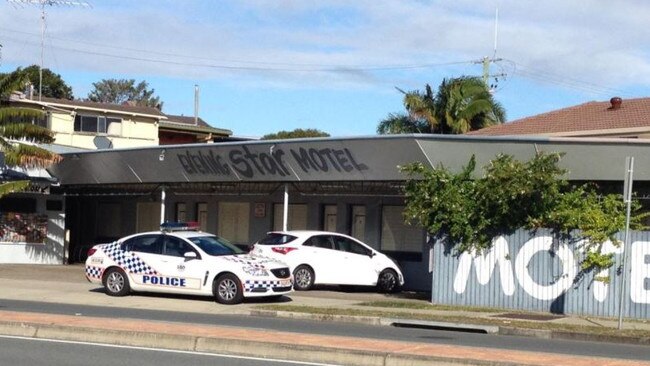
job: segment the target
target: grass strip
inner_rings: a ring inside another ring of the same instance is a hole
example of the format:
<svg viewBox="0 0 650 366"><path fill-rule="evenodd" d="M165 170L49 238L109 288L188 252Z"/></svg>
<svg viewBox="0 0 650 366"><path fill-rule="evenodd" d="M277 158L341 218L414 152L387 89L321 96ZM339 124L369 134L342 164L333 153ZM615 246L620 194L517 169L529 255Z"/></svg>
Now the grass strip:
<svg viewBox="0 0 650 366"><path fill-rule="evenodd" d="M596 335L643 338L650 338L650 331L639 329L619 329L594 325L580 325L539 321L530 321L511 319L449 315L415 312L368 309L325 307L286 305L259 305L255 309L326 315L359 316L436 321L455 323L465 323L530 329L572 332ZM448 308L458 311L458 306ZM421 311L421 307L413 308ZM505 312L501 308L498 312ZM444 310L440 307L435 310Z"/></svg>
<svg viewBox="0 0 650 366"><path fill-rule="evenodd" d="M390 301L383 300L379 301L362 302L355 305L370 307L389 308L404 309L427 310L450 311L461 311L484 312L503 312L503 309L480 307L475 307L451 305L447 305L433 304L424 302L408 301Z"/></svg>

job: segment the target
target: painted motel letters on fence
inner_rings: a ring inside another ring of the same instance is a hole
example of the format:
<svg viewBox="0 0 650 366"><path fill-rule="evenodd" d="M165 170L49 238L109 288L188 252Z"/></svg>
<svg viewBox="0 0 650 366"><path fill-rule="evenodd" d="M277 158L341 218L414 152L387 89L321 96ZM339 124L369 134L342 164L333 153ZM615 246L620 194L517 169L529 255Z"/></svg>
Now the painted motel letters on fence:
<svg viewBox="0 0 650 366"><path fill-rule="evenodd" d="M463 253L459 255L446 251L444 243L438 242L434 251L435 258L432 297L434 303L497 307L585 315L616 316L621 288L621 268L624 246L616 246L609 242L603 245L604 252L614 254L616 263L612 268L595 273L581 273L579 266L582 242L573 243L559 242L547 231L533 235L525 230L520 230L509 236L495 238L491 250L480 254ZM626 285L626 316L641 318L650 318L650 232L632 232L630 243L630 261L627 265L629 275ZM595 278L609 278L604 281Z"/></svg>

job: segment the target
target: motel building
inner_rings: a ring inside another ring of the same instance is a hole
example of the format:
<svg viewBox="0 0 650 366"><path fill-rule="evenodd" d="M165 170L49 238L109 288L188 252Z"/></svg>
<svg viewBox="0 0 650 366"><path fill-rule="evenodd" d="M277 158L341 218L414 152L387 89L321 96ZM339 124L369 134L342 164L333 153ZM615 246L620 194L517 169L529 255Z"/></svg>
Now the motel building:
<svg viewBox="0 0 650 366"><path fill-rule="evenodd" d="M605 250L615 255L616 265L604 273L580 273L576 264L580 256L580 243L561 243L546 231L532 233L521 230L509 236L496 238L492 251L479 255L453 253L440 242L430 241L422 228L405 224L402 215L405 203L402 189L406 179L398 167L417 161L431 167L445 166L457 172L475 155L478 171L499 154L509 154L520 160L529 160L538 152L563 152L560 166L568 171L566 178L575 183L594 182L604 193L622 193L627 157L634 157L633 192L646 209L650 201L650 120L650 98L590 102L458 136L432 135L409 135L257 141L236 141L229 130L214 128L198 118L165 115L151 108L59 100L36 101L17 93L9 101L15 105L42 109L47 115L38 123L54 131L56 142L47 148L62 155L63 160L47 172L28 172L33 181L30 190L0 198L0 263L69 264L83 262L89 247L138 232L156 230L163 221L197 221L204 231L215 233L245 248L272 230L291 229L327 230L349 234L396 259L404 271L406 290L431 291L432 303L483 306L601 316L617 316L620 296L624 298L625 317L650 318L650 232L630 232L625 284L620 276L626 247L606 243ZM608 277L609 282L596 281L596 277ZM7 169L1 175L7 180Z"/></svg>
<svg viewBox="0 0 650 366"><path fill-rule="evenodd" d="M204 231L215 233L245 248L271 230L298 229L335 231L351 235L397 260L405 275L405 290L432 291L432 303L490 306L532 310L615 315L617 292L624 288L636 302L627 307L629 316L650 318L650 237L647 242L643 233L636 233L633 249L637 257L631 285L618 286L615 268L609 286L593 285L593 281L586 281L582 290L576 290L575 248L566 243L559 243L548 235L520 232L509 238L499 238L494 251L478 257L446 251L442 243L432 242L422 228L405 224L403 218L405 177L398 167L417 161L431 167L445 166L458 171L475 155L478 170L499 154L510 154L521 160L529 160L538 152L560 152L564 155L559 165L568 171L567 178L575 183L594 182L605 192L622 192L627 157L635 157L633 191L642 199L648 198L650 183L650 141L641 139L596 138L411 135L396 135L348 138L326 138L186 144L67 152L62 153L63 160L49 171L59 182L40 192L27 192L7 197L0 202L4 222L37 232L0 246L0 256L8 262L63 264L83 261L88 248L97 243L108 242L133 233L158 229L160 223L166 221L197 221ZM585 308L585 300L596 304ZM622 249L615 254L622 259Z"/></svg>

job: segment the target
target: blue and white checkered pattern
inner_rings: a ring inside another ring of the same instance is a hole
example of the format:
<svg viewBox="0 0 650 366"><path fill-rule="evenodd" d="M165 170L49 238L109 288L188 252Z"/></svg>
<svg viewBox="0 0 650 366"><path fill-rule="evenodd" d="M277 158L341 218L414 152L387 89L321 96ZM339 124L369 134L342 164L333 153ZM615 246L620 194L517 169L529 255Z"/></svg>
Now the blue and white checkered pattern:
<svg viewBox="0 0 650 366"><path fill-rule="evenodd" d="M271 289L277 287L284 287L281 283L281 281L275 280L246 280L243 285L244 289L245 292L249 292L256 288L260 288Z"/></svg>
<svg viewBox="0 0 650 366"><path fill-rule="evenodd" d="M132 253L128 254L122 250L120 244L116 243L112 243L104 246L102 249L110 259L117 263L122 268L129 273L140 274L155 275L158 273L143 261L140 257Z"/></svg>
<svg viewBox="0 0 650 366"><path fill-rule="evenodd" d="M251 267L260 269L264 269L266 268L263 264L263 263L268 261L260 261L258 258L249 256L242 256L238 257L232 256L224 256L223 259L229 261L237 263L244 264Z"/></svg>
<svg viewBox="0 0 650 366"><path fill-rule="evenodd" d="M98 267L92 266L86 266L86 274L88 278L102 279L101 278L101 274L102 276L103 269Z"/></svg>

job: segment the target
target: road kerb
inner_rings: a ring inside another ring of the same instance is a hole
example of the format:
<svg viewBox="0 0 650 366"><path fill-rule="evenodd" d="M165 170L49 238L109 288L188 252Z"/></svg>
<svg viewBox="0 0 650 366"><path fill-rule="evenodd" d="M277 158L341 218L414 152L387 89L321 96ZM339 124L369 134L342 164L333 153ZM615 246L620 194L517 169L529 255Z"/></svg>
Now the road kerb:
<svg viewBox="0 0 650 366"><path fill-rule="evenodd" d="M39 328L38 325L27 324L20 322L6 322L2 321L4 322L0 322L0 334L13 336L26 337L36 337L37 332Z"/></svg>
<svg viewBox="0 0 650 366"><path fill-rule="evenodd" d="M101 343L140 347L173 349L177 350L193 351L195 347L197 337L193 336L161 333L129 331L120 330L100 329L81 327L57 326L39 325L35 338L66 340L73 341L81 341L95 343Z"/></svg>
<svg viewBox="0 0 650 366"><path fill-rule="evenodd" d="M203 352L277 359L289 359L297 361L366 366L424 366L473 365L508 366L523 365L521 363L486 361L413 354L405 352L385 352L327 346L299 345L284 343L266 342L218 337L193 336L154 332L117 330L49 324L32 324L21 322L12 322L0 321L0 334L45 339L52 339L129 346Z"/></svg>

